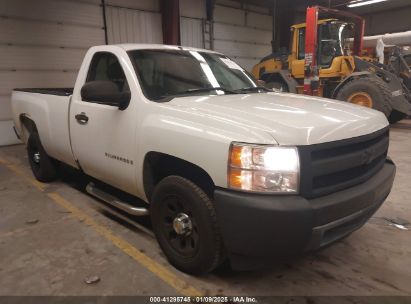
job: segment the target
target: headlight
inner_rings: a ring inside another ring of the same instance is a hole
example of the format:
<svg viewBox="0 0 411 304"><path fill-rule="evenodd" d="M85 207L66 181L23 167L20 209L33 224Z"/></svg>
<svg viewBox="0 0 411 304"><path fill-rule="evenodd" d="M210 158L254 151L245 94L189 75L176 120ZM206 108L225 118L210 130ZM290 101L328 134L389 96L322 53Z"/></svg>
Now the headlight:
<svg viewBox="0 0 411 304"><path fill-rule="evenodd" d="M299 158L297 148L293 147L268 146L264 145L253 145L238 143L232 143L230 147L230 152L228 172L228 184L229 188L240 190L256 192L281 193L296 194L299 190Z"/></svg>

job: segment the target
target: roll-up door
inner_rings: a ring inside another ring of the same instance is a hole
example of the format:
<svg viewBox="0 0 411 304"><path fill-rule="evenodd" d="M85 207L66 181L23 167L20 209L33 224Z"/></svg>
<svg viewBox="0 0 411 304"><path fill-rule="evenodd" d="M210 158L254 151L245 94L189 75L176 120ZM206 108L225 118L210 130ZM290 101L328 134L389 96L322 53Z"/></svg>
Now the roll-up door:
<svg viewBox="0 0 411 304"><path fill-rule="evenodd" d="M90 46L105 44L101 3L97 0L80 1L48 0L27 1L23 0L1 0L0 5L0 138L0 145L19 143L12 129L13 125L10 102L12 89L18 87L73 87L79 67L85 53Z"/></svg>
<svg viewBox="0 0 411 304"><path fill-rule="evenodd" d="M149 0L152 2L142 1L121 1L120 4L127 7L116 6L115 4L119 2L113 0L107 2L106 12L108 40L109 44L128 43L152 43L159 44L163 43L162 22L161 15L158 10L159 5L155 3L159 1Z"/></svg>
<svg viewBox="0 0 411 304"><path fill-rule="evenodd" d="M240 64L244 68L250 72L252 66L265 56L271 53L272 27L272 17L268 13L264 14L251 11L241 8L234 8L216 4L214 8L214 19L213 30L214 50L224 53Z"/></svg>
<svg viewBox="0 0 411 304"><path fill-rule="evenodd" d="M200 48L206 48L205 41L210 38L206 38L207 33L206 28L206 4L205 0L180 0L180 31L181 45L186 46Z"/></svg>

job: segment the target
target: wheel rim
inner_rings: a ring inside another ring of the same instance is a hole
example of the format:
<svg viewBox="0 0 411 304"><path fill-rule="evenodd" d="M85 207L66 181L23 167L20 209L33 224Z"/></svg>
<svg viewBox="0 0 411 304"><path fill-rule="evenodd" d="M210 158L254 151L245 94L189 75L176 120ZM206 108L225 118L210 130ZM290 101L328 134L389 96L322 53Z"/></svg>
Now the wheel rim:
<svg viewBox="0 0 411 304"><path fill-rule="evenodd" d="M34 152L32 159L33 158L34 163L39 164L40 162L40 153L38 152Z"/></svg>
<svg viewBox="0 0 411 304"><path fill-rule="evenodd" d="M162 233L170 246L176 253L185 257L193 257L197 252L199 248L199 242L200 240L196 223L191 207L186 201L175 195L166 197L162 204L161 216L163 224L162 227Z"/></svg>
<svg viewBox="0 0 411 304"><path fill-rule="evenodd" d="M348 102L359 105L367 107L372 108L373 104L371 96L368 93L364 92L356 92L349 96L348 101Z"/></svg>
<svg viewBox="0 0 411 304"><path fill-rule="evenodd" d="M192 223L191 219L187 214L183 213L179 213L174 219L173 222L173 228L175 232L179 235L187 236L191 234L192 232Z"/></svg>
<svg viewBox="0 0 411 304"><path fill-rule="evenodd" d="M41 158L39 150L36 144L32 143L28 145L28 149L29 157L31 160L31 164L38 168L40 165Z"/></svg>

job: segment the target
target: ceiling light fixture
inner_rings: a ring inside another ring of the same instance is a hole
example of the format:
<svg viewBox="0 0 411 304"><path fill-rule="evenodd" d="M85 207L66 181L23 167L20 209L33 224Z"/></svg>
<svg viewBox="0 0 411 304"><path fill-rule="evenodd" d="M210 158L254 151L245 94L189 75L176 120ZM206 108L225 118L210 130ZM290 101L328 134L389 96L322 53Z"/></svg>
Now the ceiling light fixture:
<svg viewBox="0 0 411 304"><path fill-rule="evenodd" d="M351 8L354 7L363 6L377 3L386 1L388 0L369 0L365 1L352 1L346 6Z"/></svg>

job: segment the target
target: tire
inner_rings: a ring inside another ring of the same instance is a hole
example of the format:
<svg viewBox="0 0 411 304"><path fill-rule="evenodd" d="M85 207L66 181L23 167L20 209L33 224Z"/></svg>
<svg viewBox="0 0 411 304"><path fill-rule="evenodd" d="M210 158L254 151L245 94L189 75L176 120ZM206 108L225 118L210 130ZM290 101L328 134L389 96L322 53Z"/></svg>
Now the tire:
<svg viewBox="0 0 411 304"><path fill-rule="evenodd" d="M44 182L49 182L54 181L57 177L57 173L55 161L47 155L42 145L38 133L31 133L28 140L27 146L27 150L29 162L33 173L37 180Z"/></svg>
<svg viewBox="0 0 411 304"><path fill-rule="evenodd" d="M405 113L399 112L395 110L393 110L390 115L388 121L389 119L390 124L393 124L400 121L401 120L407 117L407 115Z"/></svg>
<svg viewBox="0 0 411 304"><path fill-rule="evenodd" d="M214 203L204 191L188 179L178 176L168 176L159 182L154 190L150 210L153 229L160 246L170 263L178 269L189 274L199 275L207 273L213 270L220 265L224 258L222 239L217 222ZM182 221L184 225L179 225Z"/></svg>
<svg viewBox="0 0 411 304"><path fill-rule="evenodd" d="M388 118L392 112L392 108L390 104L391 97L391 93L388 87L384 82L377 78L369 77L354 79L343 86L339 91L336 97L336 99L344 101L349 101L350 96L354 94L362 93L367 96L371 98L372 102L372 108L382 112Z"/></svg>
<svg viewBox="0 0 411 304"><path fill-rule="evenodd" d="M276 81L272 81L265 84L265 87L269 89L275 89L281 92L288 92L288 88L287 87L284 83Z"/></svg>

